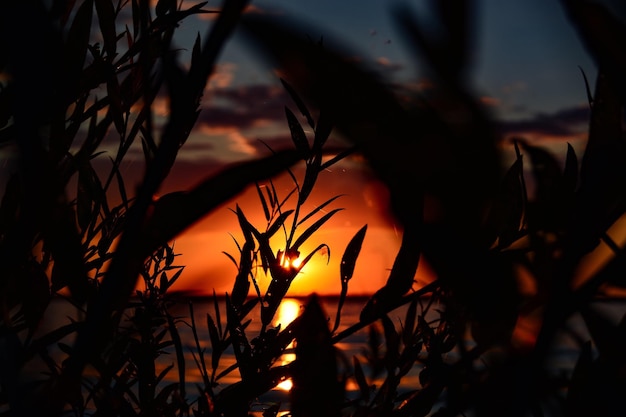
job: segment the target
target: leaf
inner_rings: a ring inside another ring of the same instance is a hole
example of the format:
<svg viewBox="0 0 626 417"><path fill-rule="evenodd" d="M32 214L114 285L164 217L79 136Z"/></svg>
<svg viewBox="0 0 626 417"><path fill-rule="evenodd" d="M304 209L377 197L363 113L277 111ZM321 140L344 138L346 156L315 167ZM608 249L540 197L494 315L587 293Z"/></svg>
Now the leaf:
<svg viewBox="0 0 626 417"><path fill-rule="evenodd" d="M340 274L342 283L347 283L352 277L357 259L361 250L362 245L367 229L367 225L365 225L356 233L348 244L343 255L340 266Z"/></svg>
<svg viewBox="0 0 626 417"><path fill-rule="evenodd" d="M414 341L415 321L417 314L417 309L418 299L414 298L409 305L405 318L404 327L402 333L402 339L405 346L412 346Z"/></svg>
<svg viewBox="0 0 626 417"><path fill-rule="evenodd" d="M155 403L164 406L168 405L167 401L169 397L176 393L180 386L179 382L172 382L162 388L156 396L154 400Z"/></svg>
<svg viewBox="0 0 626 417"><path fill-rule="evenodd" d="M270 187L265 187L266 193L272 209L274 209L277 201L276 195L276 191L273 183L270 178L269 184L270 182Z"/></svg>
<svg viewBox="0 0 626 417"><path fill-rule="evenodd" d="M238 273L235 279L231 297L231 300L235 308L240 308L248 296L250 285L249 277L252 272L252 266L254 255L253 251L254 249L254 242L246 241L242 247Z"/></svg>
<svg viewBox="0 0 626 417"><path fill-rule="evenodd" d="M270 221L270 214L268 206L262 191L258 183L259 182L255 182L255 186L258 193L260 202L261 202L266 221Z"/></svg>
<svg viewBox="0 0 626 417"><path fill-rule="evenodd" d="M223 335L222 328L221 314L220 311L217 297L214 289L213 292L213 299L216 323L220 334Z"/></svg>
<svg viewBox="0 0 626 417"><path fill-rule="evenodd" d="M207 313L207 323L211 344L212 350L211 348L212 359L211 361L213 373L215 373L218 368L221 355L223 351L219 332L211 315Z"/></svg>
<svg viewBox="0 0 626 417"><path fill-rule="evenodd" d="M369 402L370 395L370 391L369 386L366 379L360 362L356 354L353 358L354 376L356 381L359 388L360 398L362 401Z"/></svg>
<svg viewBox="0 0 626 417"><path fill-rule="evenodd" d="M523 180L523 162L522 155L519 155L517 159L505 174L500 187L489 210L487 218L484 226L485 244L491 246L497 238L499 248L507 248L516 240L520 237L520 232L526 205Z"/></svg>
<svg viewBox="0 0 626 417"><path fill-rule="evenodd" d="M567 147L566 161L563 176L563 185L567 200L566 204L572 204L577 187L578 183L578 160L575 152L573 147L568 142Z"/></svg>
<svg viewBox="0 0 626 417"><path fill-rule="evenodd" d="M239 268L238 264L235 258L230 254L224 251L221 252L228 257L233 263L235 267Z"/></svg>
<svg viewBox="0 0 626 417"><path fill-rule="evenodd" d="M128 209L129 201L126 191L125 185L124 183L124 179L119 169L119 164L112 159L111 160L113 165L112 170L115 174L117 182L118 187L118 191L124 208Z"/></svg>
<svg viewBox="0 0 626 417"><path fill-rule="evenodd" d="M301 205L306 201L313 189L317 180L320 171L321 161L321 154L316 154L311 161L307 162L306 167L305 174L302 186L299 192L298 200L298 204Z"/></svg>
<svg viewBox="0 0 626 417"><path fill-rule="evenodd" d="M340 269L341 291L336 316L335 323L332 332L335 332L339 327L342 308L346 298L348 290L348 282L352 277L358 256L361 250L362 245L367 229L367 225L365 225L356 233L348 244L344 252L340 265Z"/></svg>
<svg viewBox="0 0 626 417"><path fill-rule="evenodd" d="M221 172L206 179L190 191L166 194L154 203L154 210L144 229L144 236L141 242L142 252L148 254L156 247L167 242L208 213L243 190L248 184L277 174L300 159L296 151L281 151L271 156L261 159L233 165Z"/></svg>
<svg viewBox="0 0 626 417"><path fill-rule="evenodd" d="M592 95L589 83L585 73L581 66L577 66L580 70L583 77L586 92L589 106L591 108L593 104L593 95Z"/></svg>
<svg viewBox="0 0 626 417"><path fill-rule="evenodd" d="M157 376L155 383L158 385L174 366L173 364L166 366Z"/></svg>
<svg viewBox="0 0 626 417"><path fill-rule="evenodd" d="M78 85L85 61L88 48L92 20L93 0L85 0L79 7L75 15L67 35L65 46L65 53L63 61L65 65L65 77L70 93L67 101L74 101L69 99L78 92Z"/></svg>
<svg viewBox="0 0 626 417"><path fill-rule="evenodd" d="M332 217L336 213L343 210L342 208L338 208L331 211L327 213L322 217L310 226L301 234L299 236L296 240L291 247L292 249L297 251L302 244L316 231Z"/></svg>
<svg viewBox="0 0 626 417"><path fill-rule="evenodd" d="M161 286L162 291L164 292L168 290L178 279L181 275L184 269L185 268L179 268L169 280L166 280L165 287Z"/></svg>
<svg viewBox="0 0 626 417"><path fill-rule="evenodd" d="M115 26L115 21L116 17L112 2L108 0L95 0L96 12L97 10L99 24L104 43L104 49L107 54L107 58L108 62L112 62L116 55L116 48L117 38Z"/></svg>
<svg viewBox="0 0 626 417"><path fill-rule="evenodd" d="M400 339L391 320L388 315L384 315L381 317L385 338L385 344L386 348L384 360L389 374L394 376L395 372L394 370L399 357L399 346Z"/></svg>
<svg viewBox="0 0 626 417"><path fill-rule="evenodd" d="M528 211L528 218L529 226L534 230L541 230L551 232L563 230L567 216L568 211L572 207L567 205L569 198L564 187L563 176L559 163L551 153L545 149L537 146L530 145L524 141L519 141L523 148L529 155L532 166L532 170L536 185L536 191L534 200Z"/></svg>
<svg viewBox="0 0 626 417"><path fill-rule="evenodd" d="M319 116L317 126L315 129L315 133L313 145L313 152L317 154L317 153L321 153L323 146L326 142L333 128L333 125L330 118L329 113L322 109Z"/></svg>
<svg viewBox="0 0 626 417"><path fill-rule="evenodd" d="M360 316L360 320L364 322L369 322L389 310L399 299L411 289L418 266L421 255L421 236L419 232L419 227L406 225L404 229L400 248L397 254L388 278L384 286L374 293L361 312Z"/></svg>
<svg viewBox="0 0 626 417"><path fill-rule="evenodd" d="M356 147L352 147L338 153L335 157L334 157L330 159L323 163L320 167L320 171L328 169L330 167L336 163L344 159L348 156L355 152L357 149Z"/></svg>
<svg viewBox="0 0 626 417"><path fill-rule="evenodd" d="M329 262L330 258L330 247L326 244L320 244L313 250L304 258L303 258L299 267L297 268L300 270L309 262L313 255L323 249L326 251L327 257L327 263Z"/></svg>
<svg viewBox="0 0 626 417"><path fill-rule="evenodd" d="M620 15L614 13L604 4L579 0L569 0L563 2L565 10L583 42L598 68L607 72L617 82L616 89L621 95L622 103L626 96L626 84L623 80L623 75L626 71L626 46L619 40L626 37L626 25Z"/></svg>
<svg viewBox="0 0 626 417"><path fill-rule="evenodd" d="M302 157L305 158L310 154L310 146L308 140L304 131L302 127L296 117L293 113L289 108L285 106L285 113L287 118L288 124L291 134L292 141Z"/></svg>
<svg viewBox="0 0 626 417"><path fill-rule="evenodd" d="M240 320L237 312L232 304L228 295L226 297L227 320L228 328L231 335L231 340L235 357L239 366L241 376L243 383L253 379L256 372L252 356L252 349L246 337L245 332Z"/></svg>
<svg viewBox="0 0 626 417"><path fill-rule="evenodd" d="M296 104L298 108L302 114L306 119L311 128L315 129L315 124L311 115L309 111L300 97L296 92L293 87L282 78L280 80L284 87L291 97Z"/></svg>
<svg viewBox="0 0 626 417"><path fill-rule="evenodd" d="M345 195L343 194L339 195L337 195L329 199L320 205L317 206L297 223L297 226L299 226L305 222L310 218L322 210L331 203L337 199Z"/></svg>
<svg viewBox="0 0 626 417"><path fill-rule="evenodd" d="M190 67L194 67L199 64L198 63L201 57L201 49L202 45L201 40L200 33L197 33L193 48L192 49L192 53Z"/></svg>
<svg viewBox="0 0 626 417"><path fill-rule="evenodd" d="M294 210L289 210L282 212L278 217L270 226L265 234L266 236L270 238L275 235L275 234L284 224L284 223L291 214L293 214Z"/></svg>

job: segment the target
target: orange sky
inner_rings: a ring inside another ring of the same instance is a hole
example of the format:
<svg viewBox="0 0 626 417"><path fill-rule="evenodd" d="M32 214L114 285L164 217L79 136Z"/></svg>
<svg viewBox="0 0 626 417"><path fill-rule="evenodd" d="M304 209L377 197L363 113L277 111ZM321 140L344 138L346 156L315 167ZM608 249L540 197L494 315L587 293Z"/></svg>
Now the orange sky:
<svg viewBox="0 0 626 417"><path fill-rule="evenodd" d="M384 284L400 244L401 233L389 212L385 188L358 158L353 157L320 174L317 186L303 209L304 214L334 195L343 195L327 209L343 208L320 229L302 246L301 259L323 242L330 247L330 259L325 252L319 251L302 270L291 286L289 294L293 296L307 295L313 292L320 294L336 294L340 291L339 264L346 246L355 233L364 225L368 226L367 232L353 278L349 285L349 295L371 294ZM262 208L255 188L251 187L245 192L214 211L175 240L175 251L181 254L176 263L187 266L174 289L208 294L230 292L237 271L233 263L222 251L228 252L238 260L238 252L232 237L242 243L242 236L235 214L230 210L239 205L250 222L261 231L265 228L265 221ZM274 180L279 194L286 195L291 183L286 174ZM259 271L258 283L262 291L269 282L269 278ZM275 252L282 247L282 242L276 242Z"/></svg>

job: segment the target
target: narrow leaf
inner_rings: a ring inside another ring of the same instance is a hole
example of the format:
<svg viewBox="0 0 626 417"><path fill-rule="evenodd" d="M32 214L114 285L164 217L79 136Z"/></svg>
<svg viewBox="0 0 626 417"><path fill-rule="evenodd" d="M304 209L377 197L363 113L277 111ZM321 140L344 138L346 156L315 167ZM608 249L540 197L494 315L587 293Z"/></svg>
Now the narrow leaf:
<svg viewBox="0 0 626 417"><path fill-rule="evenodd" d="M302 157L307 157L310 152L310 148L308 140L304 131L300 123L296 117L293 113L289 108L285 106L285 111L288 123L289 128L291 133L292 140L296 148L300 153Z"/></svg>
<svg viewBox="0 0 626 417"><path fill-rule="evenodd" d="M270 238L282 227L284 223L287 219L294 211L295 210L288 210L283 212L282 212L274 222L270 226L265 234Z"/></svg>
<svg viewBox="0 0 626 417"><path fill-rule="evenodd" d="M270 221L270 214L268 206L262 191L258 183L259 182L255 182L255 186L258 193L260 202L261 202L266 221Z"/></svg>
<svg viewBox="0 0 626 417"><path fill-rule="evenodd" d="M298 108L303 115L307 120L311 128L315 128L315 124L311 115L304 103L293 87L282 78L280 80L284 87L291 97L296 104Z"/></svg>
<svg viewBox="0 0 626 417"><path fill-rule="evenodd" d="M337 195L329 199L320 205L318 206L310 212L297 223L298 227L300 225L316 214L320 211L322 210L331 203L344 195L343 194L341 195Z"/></svg>
<svg viewBox="0 0 626 417"><path fill-rule="evenodd" d="M343 208L339 208L331 211L326 214L314 223L301 234L292 245L292 250L298 250L301 245L316 231L334 215L338 212L343 210Z"/></svg>

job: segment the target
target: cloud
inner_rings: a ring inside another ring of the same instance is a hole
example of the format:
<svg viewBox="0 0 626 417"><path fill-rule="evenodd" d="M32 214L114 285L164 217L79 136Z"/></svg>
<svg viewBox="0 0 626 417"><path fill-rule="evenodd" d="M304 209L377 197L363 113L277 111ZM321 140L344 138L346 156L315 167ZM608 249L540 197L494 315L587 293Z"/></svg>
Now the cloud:
<svg viewBox="0 0 626 417"><path fill-rule="evenodd" d="M242 135L239 130L233 130L228 134L228 138L230 142L230 149L234 151L252 156L255 156L257 153L257 149L250 144L250 140Z"/></svg>
<svg viewBox="0 0 626 417"><path fill-rule="evenodd" d="M483 96L479 98L480 102L486 106L491 107L496 107L500 105L501 101L497 98L490 96Z"/></svg>
<svg viewBox="0 0 626 417"><path fill-rule="evenodd" d="M376 59L376 62L384 71L389 72L393 72L401 70L405 67L404 66L403 64L397 62L393 62L389 59L387 57L381 56Z"/></svg>
<svg viewBox="0 0 626 417"><path fill-rule="evenodd" d="M208 85L208 89L222 89L230 86L234 78L237 67L236 63L228 62L224 62L226 63L217 64L209 80Z"/></svg>
<svg viewBox="0 0 626 417"><path fill-rule="evenodd" d="M260 123L277 122L283 123L285 119L285 105L291 105L288 95L281 87L269 85L258 84L216 89L210 92L209 99L203 103L202 110L199 116L198 123L205 126L231 126L243 129L255 127Z"/></svg>
<svg viewBox="0 0 626 417"><path fill-rule="evenodd" d="M577 106L566 108L549 114L543 113L536 114L534 117L523 119L502 121L498 123L500 132L505 136L531 134L536 135L538 134L553 137L559 137L568 138L574 135L578 135L585 131L589 120L590 112L588 106Z"/></svg>

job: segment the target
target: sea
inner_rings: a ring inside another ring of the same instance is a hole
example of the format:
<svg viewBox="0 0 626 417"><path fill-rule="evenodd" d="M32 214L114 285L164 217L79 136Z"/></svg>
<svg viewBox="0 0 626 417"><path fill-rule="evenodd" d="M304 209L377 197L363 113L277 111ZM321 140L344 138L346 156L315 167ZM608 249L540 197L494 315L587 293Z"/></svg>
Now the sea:
<svg viewBox="0 0 626 417"><path fill-rule="evenodd" d="M176 317L177 329L180 336L185 358L185 384L187 397L193 409L203 384L200 353L204 354L205 367L211 372L211 347L207 315L216 320L215 303L212 298L193 297L178 300L168 311ZM351 332L347 330L359 322L360 313L367 301L367 297L348 297L341 309L341 320L335 334L348 334L335 344L345 364L352 364L352 358L356 356L360 361L369 384L379 387L385 374L370 378L371 371L365 357L368 348L370 329L366 326ZM571 373L580 351L580 343L590 338L583 321L579 316L573 316L567 324L568 332L560 336L554 349L551 361L555 373L566 374ZM254 400L251 411L253 415L261 416L268 407L280 407L279 415L288 413L290 381L286 381ZM38 334L44 334L72 320L81 320L80 316L63 300L57 300L50 307ZM222 373L215 388L216 392L238 382L240 378L232 348L228 348L221 356L217 373ZM283 328L302 312L308 298L284 298L271 325ZM178 381L177 362L173 349L170 345L157 357L157 373L172 366L159 383L161 388ZM246 338L250 341L259 335L261 329L260 310L258 304L249 314L245 329ZM419 388L419 374L422 368L418 363L402 380L397 390L401 393ZM338 307L338 297L320 297L320 301L331 328L334 324ZM624 316L626 302L608 302L598 306L617 322ZM389 313L389 317L399 328L405 320L408 306L404 305ZM346 385L347 398L356 398L359 389L353 378L349 378ZM438 318L437 306L432 306L423 317L435 326ZM222 330L226 327L226 308L224 300L218 300ZM295 356L288 350L274 365L282 365L293 361ZM48 353L64 355L59 346L52 346ZM60 342L71 346L72 340L71 334ZM423 305L427 304L429 300L424 298ZM192 322L196 331L192 331ZM456 355L453 350L450 355ZM379 325L378 330L383 333Z"/></svg>
<svg viewBox="0 0 626 417"><path fill-rule="evenodd" d="M341 367L342 362L352 364L353 357L357 356L363 366L364 373L369 378L371 371L365 358L370 337L370 329L366 326L352 331L353 326L358 323L360 314L368 299L367 297L348 297L341 308L339 325L333 335L347 334L334 344L339 354L338 363L341 370L346 370ZM192 306L200 349L204 350L206 364L210 369L211 355L210 339L207 322L207 314L216 319L214 299L195 299L188 300L186 307L181 304L170 313L190 317L189 303ZM186 362L192 366L187 370L187 385L193 385L193 389L188 387L188 393L197 392L196 384L202 384L202 376L196 363L198 359L198 347L190 325L183 325L178 327L186 354ZM260 397L252 405L252 413L259 412L273 405L279 405L283 413L288 410L289 391L292 382L288 380ZM286 298L281 302L271 326L283 329L302 312L309 300L306 296L296 298ZM329 328L334 327L340 300L336 297L319 297L319 301L328 321ZM249 342L261 332L260 308L258 304L246 317L250 320L245 329L245 333ZM235 369L220 379L217 391L241 380L239 372ZM231 347L221 357L218 373L233 366L236 361ZM415 386L418 382L419 367L417 367L405 377L401 389L408 390ZM390 312L389 316L398 326L405 320L407 305ZM358 387L354 379L349 379L346 385L347 395L352 398L358 393ZM287 352L274 365L285 365L294 360L295 356L288 347ZM226 308L224 300L218 300L223 329L225 326ZM374 385L382 383L381 376L367 380ZM374 323L378 331L382 334L382 327ZM434 320L434 316L427 319Z"/></svg>

